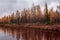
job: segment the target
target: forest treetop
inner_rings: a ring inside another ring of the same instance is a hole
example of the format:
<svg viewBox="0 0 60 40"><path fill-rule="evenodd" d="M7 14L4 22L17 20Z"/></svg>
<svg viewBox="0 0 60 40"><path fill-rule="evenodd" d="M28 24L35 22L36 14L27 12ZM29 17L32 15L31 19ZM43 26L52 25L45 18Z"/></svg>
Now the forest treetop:
<svg viewBox="0 0 60 40"><path fill-rule="evenodd" d="M53 8L51 8L50 10L48 10L48 6L47 3L45 3L45 7L43 12L44 14L43 15L41 10L40 5L34 6L30 9L28 8L28 9L25 9L23 11L20 12L19 10L16 11L16 13L13 12L11 15L8 16L4 16L4 17L0 18L0 22L1 24L21 24L21 23L60 24L60 5L59 6L57 6L58 10L55 11L53 11ZM49 12L48 12L49 11Z"/></svg>

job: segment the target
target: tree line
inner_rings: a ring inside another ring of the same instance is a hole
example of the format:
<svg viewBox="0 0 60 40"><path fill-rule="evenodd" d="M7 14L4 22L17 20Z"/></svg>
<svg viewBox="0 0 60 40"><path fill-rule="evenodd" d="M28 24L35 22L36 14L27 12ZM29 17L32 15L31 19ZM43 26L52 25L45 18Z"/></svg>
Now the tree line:
<svg viewBox="0 0 60 40"><path fill-rule="evenodd" d="M17 10L15 14L14 11L11 15L2 17L1 19L0 17L0 24L15 24L28 23L34 23L47 24L59 24L60 22L60 15L57 10L55 11L54 12L52 7L49 11L48 8L47 3L45 3L45 7L43 13L44 13L43 15L40 7L40 5L33 6L30 10L29 8L27 9L24 8L24 10L20 12L20 11Z"/></svg>

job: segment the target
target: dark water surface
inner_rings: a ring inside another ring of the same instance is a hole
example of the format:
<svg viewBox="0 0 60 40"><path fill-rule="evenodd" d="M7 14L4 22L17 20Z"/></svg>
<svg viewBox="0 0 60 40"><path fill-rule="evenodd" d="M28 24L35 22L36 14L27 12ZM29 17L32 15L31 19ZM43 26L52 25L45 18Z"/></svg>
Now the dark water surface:
<svg viewBox="0 0 60 40"><path fill-rule="evenodd" d="M11 28L4 28L0 27L0 40L60 40L60 32L54 31L49 31L37 29L29 28L21 28L17 29Z"/></svg>

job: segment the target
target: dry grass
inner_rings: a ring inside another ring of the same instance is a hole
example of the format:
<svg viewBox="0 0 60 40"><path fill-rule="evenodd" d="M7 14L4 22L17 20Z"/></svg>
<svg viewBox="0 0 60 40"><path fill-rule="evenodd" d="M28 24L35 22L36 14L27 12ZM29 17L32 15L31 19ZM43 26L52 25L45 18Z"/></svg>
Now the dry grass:
<svg viewBox="0 0 60 40"><path fill-rule="evenodd" d="M35 28L42 29L53 30L59 30L60 32L60 25L59 24L51 25L43 25L35 24L31 24L27 23L29 24L0 24L1 27L8 27L19 28L21 27L26 28Z"/></svg>

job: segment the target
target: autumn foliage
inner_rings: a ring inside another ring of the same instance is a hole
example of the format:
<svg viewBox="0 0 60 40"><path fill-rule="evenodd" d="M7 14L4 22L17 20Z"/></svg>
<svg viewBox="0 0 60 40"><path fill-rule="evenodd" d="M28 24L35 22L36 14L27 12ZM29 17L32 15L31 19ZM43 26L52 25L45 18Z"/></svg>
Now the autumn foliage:
<svg viewBox="0 0 60 40"><path fill-rule="evenodd" d="M47 3L45 3L45 7L43 13L42 12L40 6L41 5L33 6L30 10L29 8L27 9L24 8L24 10L20 12L20 11L17 10L15 14L14 11L11 15L2 17L1 19L0 17L0 23L3 24L15 24L28 23L34 23L47 24L59 24L60 22L60 15L57 11L53 11L53 9L52 7L49 11L48 8Z"/></svg>

